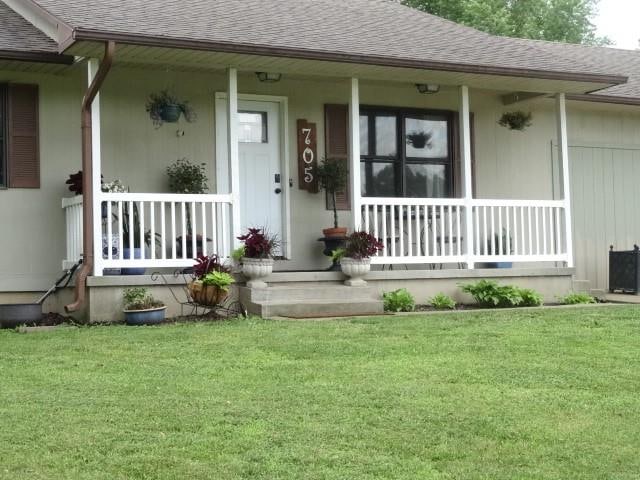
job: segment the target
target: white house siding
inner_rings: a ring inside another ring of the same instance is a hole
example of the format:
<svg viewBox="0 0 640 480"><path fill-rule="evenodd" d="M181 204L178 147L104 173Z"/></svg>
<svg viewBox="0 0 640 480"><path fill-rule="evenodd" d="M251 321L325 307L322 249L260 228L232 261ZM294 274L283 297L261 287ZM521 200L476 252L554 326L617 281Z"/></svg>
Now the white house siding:
<svg viewBox="0 0 640 480"><path fill-rule="evenodd" d="M107 80L102 95L102 172L106 180L119 178L136 192L162 192L167 190L165 168L179 157L206 164L211 187L215 186L214 94L226 89L226 74L182 72L177 69L148 70L116 66ZM0 219L4 235L0 252L0 291L42 290L58 275L64 252L65 234L60 199L68 193L64 184L68 174L80 168L80 136L79 113L85 71L81 65L65 76L32 76L0 71L0 80L41 83L41 140L42 186L40 190L0 190ZM501 104L499 92L471 90L471 108L475 116L476 183L478 196L485 198L552 199L557 192L554 188L551 144L556 135L553 101L543 100L507 107ZM290 173L295 185L291 191L292 259L278 264L280 269L301 270L324 268L327 262L317 241L323 227L331 223L331 214L325 210L323 194L310 194L297 188L295 121L303 118L318 125L318 153L324 156L324 104L329 103L348 103L349 79L318 79L285 77L277 84L261 84L252 73L240 73L238 90L243 93L284 96L289 98L289 143ZM602 143L628 143L640 144L640 116L632 109L589 105L585 108L571 104L569 123L571 139ZM457 110L457 89L444 87L437 95L419 95L414 85L362 81L361 86L361 103L366 104ZM195 123L167 124L156 130L145 111L147 94L166 88L190 101L199 116ZM496 124L502 112L520 108L533 109L534 125L524 133L510 132ZM344 211L340 216L344 225L350 224L350 214ZM574 202L578 216L584 202ZM577 257L579 267L587 260ZM177 136L177 130L184 130L184 136Z"/></svg>
<svg viewBox="0 0 640 480"><path fill-rule="evenodd" d="M24 74L0 71L0 82L30 83L39 85L41 189L16 189L0 190L0 291L42 290L49 286L60 272L60 261L65 251L64 217L59 201L65 194L66 187L64 183L68 174L80 170L80 105L82 90L81 78L73 73L66 76Z"/></svg>

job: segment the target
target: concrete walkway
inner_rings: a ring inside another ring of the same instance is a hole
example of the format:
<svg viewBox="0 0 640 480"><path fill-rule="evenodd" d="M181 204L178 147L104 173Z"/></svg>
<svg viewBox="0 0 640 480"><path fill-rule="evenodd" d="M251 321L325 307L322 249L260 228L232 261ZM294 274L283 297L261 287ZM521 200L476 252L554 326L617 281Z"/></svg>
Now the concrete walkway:
<svg viewBox="0 0 640 480"><path fill-rule="evenodd" d="M611 293L607 293L605 296L606 301L613 303L628 304L640 304L640 295L629 294Z"/></svg>

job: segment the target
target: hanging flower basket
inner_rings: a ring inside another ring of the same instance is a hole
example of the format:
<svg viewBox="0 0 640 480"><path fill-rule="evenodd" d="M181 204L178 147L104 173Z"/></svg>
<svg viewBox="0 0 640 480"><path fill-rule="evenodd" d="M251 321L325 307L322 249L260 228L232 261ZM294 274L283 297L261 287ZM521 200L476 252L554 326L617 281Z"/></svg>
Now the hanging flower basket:
<svg viewBox="0 0 640 480"><path fill-rule="evenodd" d="M171 94L166 89L157 93L151 94L147 100L146 109L155 126L159 128L164 123L177 123L182 115L186 121L190 123L195 121L197 116L188 101L183 101Z"/></svg>
<svg viewBox="0 0 640 480"><path fill-rule="evenodd" d="M510 130L519 131L523 131L527 128L532 125L532 112L515 111L513 112L506 112L503 114L498 122L501 126L508 128Z"/></svg>

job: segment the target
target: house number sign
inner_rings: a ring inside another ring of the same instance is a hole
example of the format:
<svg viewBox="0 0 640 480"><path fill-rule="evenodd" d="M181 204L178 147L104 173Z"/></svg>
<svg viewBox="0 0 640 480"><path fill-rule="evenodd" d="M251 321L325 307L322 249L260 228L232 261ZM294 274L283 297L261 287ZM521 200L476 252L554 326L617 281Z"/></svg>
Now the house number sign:
<svg viewBox="0 0 640 480"><path fill-rule="evenodd" d="M315 123L310 123L304 119L298 119L297 124L298 154L298 182L300 190L305 190L311 193L318 193L318 188L317 169L318 165L317 154L317 128Z"/></svg>

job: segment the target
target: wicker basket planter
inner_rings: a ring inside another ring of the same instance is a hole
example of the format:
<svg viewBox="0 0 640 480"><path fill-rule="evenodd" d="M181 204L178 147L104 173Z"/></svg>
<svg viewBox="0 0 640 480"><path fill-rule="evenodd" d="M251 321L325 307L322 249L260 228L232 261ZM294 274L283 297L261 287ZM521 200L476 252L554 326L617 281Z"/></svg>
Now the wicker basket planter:
<svg viewBox="0 0 640 480"><path fill-rule="evenodd" d="M228 297L229 292L214 285L205 285L200 281L194 281L188 284L188 291L191 298L194 303L205 306L216 306L221 304Z"/></svg>

